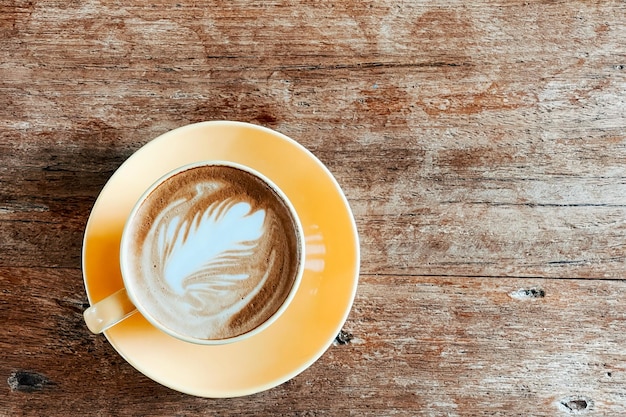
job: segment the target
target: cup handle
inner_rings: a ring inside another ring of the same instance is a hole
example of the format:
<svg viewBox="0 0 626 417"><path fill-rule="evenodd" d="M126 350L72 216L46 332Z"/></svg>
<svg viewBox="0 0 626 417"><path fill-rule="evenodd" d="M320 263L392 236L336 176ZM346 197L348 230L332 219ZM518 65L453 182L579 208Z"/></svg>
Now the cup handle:
<svg viewBox="0 0 626 417"><path fill-rule="evenodd" d="M83 313L84 319L90 331L97 334L101 333L136 312L136 307L132 304L124 287L104 299L91 306Z"/></svg>

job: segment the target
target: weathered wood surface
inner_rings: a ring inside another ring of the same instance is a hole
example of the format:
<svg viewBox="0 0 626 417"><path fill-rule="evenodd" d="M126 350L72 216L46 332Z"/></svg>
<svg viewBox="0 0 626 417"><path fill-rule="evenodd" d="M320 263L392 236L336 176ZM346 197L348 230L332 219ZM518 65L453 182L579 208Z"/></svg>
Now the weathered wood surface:
<svg viewBox="0 0 626 417"><path fill-rule="evenodd" d="M0 382L0 415L440 415L623 415L626 411L626 89L626 5L625 1L363 2L134 1L123 4L109 0L79 2L0 0ZM344 328L353 339L333 347L307 371L277 388L251 397L226 400L199 399L174 392L143 377L114 352L104 338L90 335L80 318L86 302L80 270L81 237L91 206L108 177L137 148L163 132L188 123L217 119L250 121L279 130L308 147L333 171L352 205L362 239L362 274L354 308Z"/></svg>

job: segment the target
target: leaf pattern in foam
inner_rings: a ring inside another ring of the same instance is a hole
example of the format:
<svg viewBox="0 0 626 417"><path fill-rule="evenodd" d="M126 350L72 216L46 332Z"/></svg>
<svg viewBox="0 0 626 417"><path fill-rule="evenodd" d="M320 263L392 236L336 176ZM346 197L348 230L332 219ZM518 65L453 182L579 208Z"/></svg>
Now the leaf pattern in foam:
<svg viewBox="0 0 626 417"><path fill-rule="evenodd" d="M265 210L252 211L249 203L227 200L212 204L204 212L196 213L191 220L182 220L177 215L158 227L158 249L161 256L163 268L163 277L172 290L179 294L183 294L188 286L195 287L200 283L205 291L210 290L217 292L224 290L249 276L245 273L233 273L232 267L241 266L240 270L245 271L245 266L263 234L265 217Z"/></svg>

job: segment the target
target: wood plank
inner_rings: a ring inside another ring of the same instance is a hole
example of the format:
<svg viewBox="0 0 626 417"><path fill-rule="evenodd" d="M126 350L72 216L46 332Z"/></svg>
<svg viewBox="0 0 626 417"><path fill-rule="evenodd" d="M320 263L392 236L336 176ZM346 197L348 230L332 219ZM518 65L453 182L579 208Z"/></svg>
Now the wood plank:
<svg viewBox="0 0 626 417"><path fill-rule="evenodd" d="M449 150L425 150L417 146L407 149L370 145L329 150L319 149L317 153L337 177L353 207L361 233L364 256L363 270L367 273L445 274L617 278L623 278L624 238L626 231L626 181L622 175L625 146L609 148L604 140L584 153L595 157L596 175L572 172L563 174L525 176L501 165L499 173L491 172L490 150L469 148L449 160ZM73 134L71 150L40 144L54 141L63 134L39 135L30 141L22 139L15 141L26 149L7 143L0 159L5 168L0 171L0 217L4 265L11 265L18 255L23 265L77 267L80 254L80 237L89 212L101 188L112 173L134 149L115 145L115 133ZM54 260L47 259L41 248L54 249L49 241L57 241L61 250ZM475 167L458 168L459 160L474 159ZM545 145L542 154L560 154L552 145ZM530 165L539 158L523 157Z"/></svg>
<svg viewBox="0 0 626 417"><path fill-rule="evenodd" d="M619 415L626 411L622 386L626 382L625 317L620 307L626 303L626 283L622 281L445 277L363 276L354 307L344 330L352 336L348 344L332 346L311 368L287 383L269 391L240 399L206 400L178 393L148 380L120 358L102 336L91 335L82 322L81 312L86 304L79 269L0 268L0 277L4 285L0 310L0 374L10 379L8 392L0 397L1 415L34 415L47 412L53 403L57 415L114 413L121 415L204 413L227 416L268 414L281 415L451 415L487 414L492 415L566 415L570 406L599 415ZM51 286L49 282L64 282L63 286Z"/></svg>
<svg viewBox="0 0 626 417"><path fill-rule="evenodd" d="M4 266L22 252L22 265L76 267L78 229L68 235L54 230L43 241L57 240L72 250L52 261L39 252L39 226L13 222L19 212L35 219L57 199L67 210L56 213L61 216L76 214L83 223L99 188L126 156L157 135L185 123L221 118L251 121L279 129L313 150L334 172L352 204L362 231L366 273L444 274L486 276L623 277L626 193L626 134L626 72L623 67L626 45L615 41L626 37L623 2L588 2L569 5L509 2L448 7L446 3L380 3L329 5L305 2L293 8L281 3L234 3L222 6L219 13L193 4L119 7L107 2L70 7L58 2L45 4L18 3L2 17L8 36L2 49L1 88L0 122L4 126L0 143L1 221L12 221L3 226ZM85 31L67 31L76 25ZM66 197L77 202L67 207ZM269 41L279 34L281 42Z"/></svg>

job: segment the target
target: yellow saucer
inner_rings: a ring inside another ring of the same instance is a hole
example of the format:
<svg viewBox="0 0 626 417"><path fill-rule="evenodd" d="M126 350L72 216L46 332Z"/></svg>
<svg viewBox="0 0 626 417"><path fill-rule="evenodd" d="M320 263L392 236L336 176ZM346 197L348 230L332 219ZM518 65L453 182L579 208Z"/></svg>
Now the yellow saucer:
<svg viewBox="0 0 626 417"><path fill-rule="evenodd" d="M246 340L221 346L203 346L180 341L154 328L141 314L137 313L104 333L112 346L135 368L158 383L188 394L204 397L234 397L252 394L277 386L302 372L319 358L331 344L345 321L354 300L359 272L359 244L355 222L347 201L334 177L314 155L293 140L269 129L246 123L218 121L193 124L168 132L145 145L123 163L106 184L94 205L86 227L83 248L83 273L86 290L90 303L95 303L122 287L119 260L120 238L126 218L143 191L164 174L182 165L204 160L225 160L247 165L268 177L289 197L301 220L306 240L306 257L305 270L301 285L294 299L283 315L264 331Z"/></svg>

